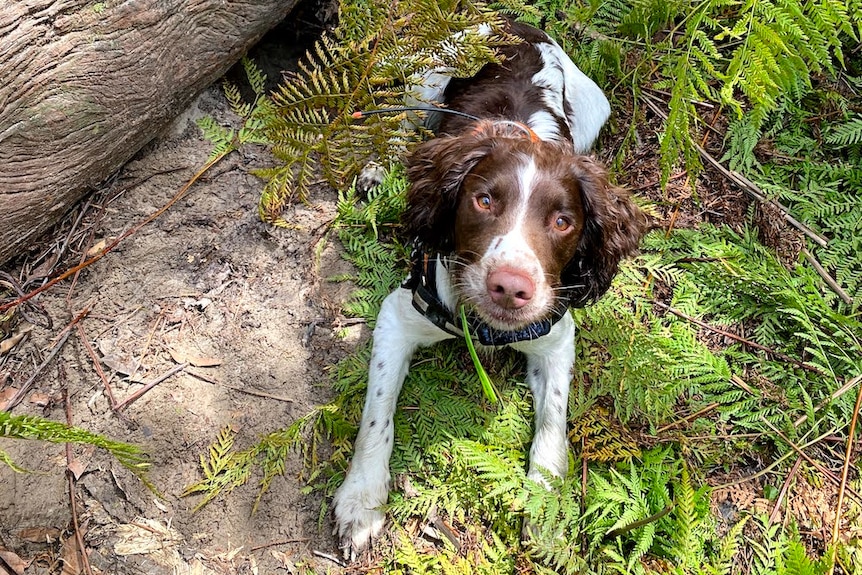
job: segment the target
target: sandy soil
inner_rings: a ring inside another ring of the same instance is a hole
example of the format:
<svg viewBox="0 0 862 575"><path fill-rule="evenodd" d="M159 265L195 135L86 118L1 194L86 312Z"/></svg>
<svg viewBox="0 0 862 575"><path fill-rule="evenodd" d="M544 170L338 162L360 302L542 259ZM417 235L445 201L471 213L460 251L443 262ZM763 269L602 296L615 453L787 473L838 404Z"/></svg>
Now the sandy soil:
<svg viewBox="0 0 862 575"><path fill-rule="evenodd" d="M299 462L289 460L286 475L275 480L256 514L250 514L257 491L255 481L193 513L197 497L179 497L184 487L202 478L198 460L226 425L237 431L237 443L246 447L261 435L288 425L329 395L325 370L365 336L363 326L353 326L346 339L335 337L340 304L350 286L329 283L324 278L349 270L332 243L319 252L322 226L335 215L334 191L322 189L308 206L295 206L286 217L297 229L277 229L258 221L256 206L262 182L247 172L268 159L263 151L250 149L234 155L212 170L177 204L71 282L67 281L37 299L54 328L34 325L28 337L0 360L0 388L6 397L26 380L53 345L53 339L82 309L90 312L81 324L118 402L175 368L185 355L193 364L158 384L117 416L111 409L102 382L77 330L73 331L56 360L43 370L15 414L37 414L65 421L63 394L68 393L72 423L142 447L151 455L151 479L164 496L160 501L123 467L101 450L73 448L73 456L84 469L75 486L78 514L93 566L111 573L268 572L304 561L323 568L336 565L312 552L336 553L328 519L319 528L320 499L300 494ZM207 159L210 149L193 122L206 113L225 123L233 122L219 87L208 89L171 127L131 161L58 230L56 242L4 269L16 279L33 275L43 252L50 260L67 237L70 244L56 268L62 270L137 224L168 201ZM19 474L0 464L0 547L31 563L26 573L59 572L58 559L74 560L65 446L0 439L0 448L33 473ZM34 321L45 322L34 308L28 313Z"/></svg>

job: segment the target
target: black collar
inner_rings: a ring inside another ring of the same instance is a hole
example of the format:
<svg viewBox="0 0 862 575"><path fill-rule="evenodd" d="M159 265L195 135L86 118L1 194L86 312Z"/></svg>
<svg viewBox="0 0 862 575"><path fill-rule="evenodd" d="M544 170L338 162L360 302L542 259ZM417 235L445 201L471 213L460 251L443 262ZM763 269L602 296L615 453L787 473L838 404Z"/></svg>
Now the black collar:
<svg viewBox="0 0 862 575"><path fill-rule="evenodd" d="M402 288L411 290L413 294L412 304L415 309L433 324L445 332L457 337L464 337L460 318L442 302L439 296L436 283L438 256L426 253L417 247L411 255L412 272L402 284ZM467 319L471 334L484 346L502 346L518 342L533 340L548 334L555 323L568 313L568 307L558 306L562 309L555 309L551 317L530 324L518 330L499 330L491 327L472 312L468 312Z"/></svg>

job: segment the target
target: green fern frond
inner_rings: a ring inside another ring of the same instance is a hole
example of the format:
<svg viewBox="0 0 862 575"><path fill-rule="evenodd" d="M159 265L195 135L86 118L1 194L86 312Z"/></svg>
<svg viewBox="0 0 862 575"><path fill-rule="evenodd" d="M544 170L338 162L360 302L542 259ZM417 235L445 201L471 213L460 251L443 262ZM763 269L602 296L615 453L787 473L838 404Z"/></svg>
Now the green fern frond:
<svg viewBox="0 0 862 575"><path fill-rule="evenodd" d="M841 147L848 147L862 143L862 115L858 115L844 123L838 126L834 127L830 134L825 138L826 142Z"/></svg>
<svg viewBox="0 0 862 575"><path fill-rule="evenodd" d="M716 555L713 560L711 565L715 575L730 575L734 572L735 560L744 528L747 522L748 518L746 517L732 526L720 541Z"/></svg>
<svg viewBox="0 0 862 575"><path fill-rule="evenodd" d="M261 497L268 489L273 478L283 472L285 459L292 453L297 451L310 458L308 449L316 450L316 446L305 443L305 432L319 420L323 410L316 409L287 428L273 432L264 437L255 445L240 451L234 449L234 431L229 427L223 428L208 451L209 458L201 455L200 463L204 478L186 487L180 495L185 496L196 494L204 495L193 510L198 510L223 493L243 485L249 481L258 467L264 472L260 482L258 494L253 510L257 508Z"/></svg>
<svg viewBox="0 0 862 575"><path fill-rule="evenodd" d="M236 145L235 138L236 134L234 130L220 126L211 116L205 116L195 121L201 130L204 138L212 144L213 148L210 154L209 160L225 155L236 149Z"/></svg>
<svg viewBox="0 0 862 575"><path fill-rule="evenodd" d="M331 35L324 35L299 65L299 70L277 89L272 98L273 114L266 123L266 136L274 143L273 152L282 165L259 173L268 180L261 201L260 213L266 221L277 222L283 206L293 198L304 199L319 167L324 179L337 188L351 179L370 158L394 158L419 137L417 131L401 125L405 119L402 115L377 116L358 122L351 115L356 111L401 106L427 70L444 70L454 75L471 75L485 63L496 59L493 47L507 40L494 31L488 35L479 32L481 25L498 25L494 14L478 5L453 1L443 2L389 3L374 1L360 9L347 7L338 27Z"/></svg>
<svg viewBox="0 0 862 575"><path fill-rule="evenodd" d="M673 513L676 521L676 528L673 532L673 553L677 561L684 564L696 565L700 556L700 546L696 531L696 525L699 520L695 506L695 492L691 482L687 466L682 465L679 482L675 484L674 489L675 500Z"/></svg>
<svg viewBox="0 0 862 575"><path fill-rule="evenodd" d="M44 441L55 443L77 443L91 445L107 451L125 467L134 473L149 489L154 489L147 476L149 466L148 457L139 447L126 443L115 441L83 429L35 416L23 415L13 415L5 411L0 411L0 437ZM11 464L7 454L3 453L0 461L8 464L17 471L22 469Z"/></svg>
<svg viewBox="0 0 862 575"><path fill-rule="evenodd" d="M253 89L255 97L253 103L246 102L237 86L225 80L223 90L232 111L242 119L242 125L238 131L220 126L211 116L205 116L197 120L197 124L201 130L204 138L214 145L208 160L212 161L238 149L242 146L250 143L271 144L264 131L265 126L272 121L272 108L264 93L266 77L250 59L244 57L241 61L248 80Z"/></svg>
<svg viewBox="0 0 862 575"><path fill-rule="evenodd" d="M0 463L4 464L17 473L26 473L27 471L25 468L18 466L6 452L0 449Z"/></svg>

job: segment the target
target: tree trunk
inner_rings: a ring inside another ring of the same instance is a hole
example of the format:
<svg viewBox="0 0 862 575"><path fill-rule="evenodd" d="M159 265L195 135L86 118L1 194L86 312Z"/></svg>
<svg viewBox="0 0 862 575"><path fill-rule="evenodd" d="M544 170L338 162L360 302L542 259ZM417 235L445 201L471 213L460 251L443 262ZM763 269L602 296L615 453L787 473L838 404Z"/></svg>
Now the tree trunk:
<svg viewBox="0 0 862 575"><path fill-rule="evenodd" d="M192 101L196 94L223 74L256 41L289 13L298 0L42 0L0 0L0 265L30 245L88 191L124 163Z"/></svg>

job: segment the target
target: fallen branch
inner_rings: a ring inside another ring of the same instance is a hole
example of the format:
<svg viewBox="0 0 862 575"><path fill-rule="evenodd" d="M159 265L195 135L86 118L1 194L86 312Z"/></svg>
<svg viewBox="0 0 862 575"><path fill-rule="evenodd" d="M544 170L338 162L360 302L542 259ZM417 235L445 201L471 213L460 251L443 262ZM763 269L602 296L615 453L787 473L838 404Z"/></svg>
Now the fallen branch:
<svg viewBox="0 0 862 575"><path fill-rule="evenodd" d="M809 263L833 291L848 305L853 305L853 298L847 294L834 278L833 279L825 269L807 249L803 248L802 247L801 252L805 258Z"/></svg>

